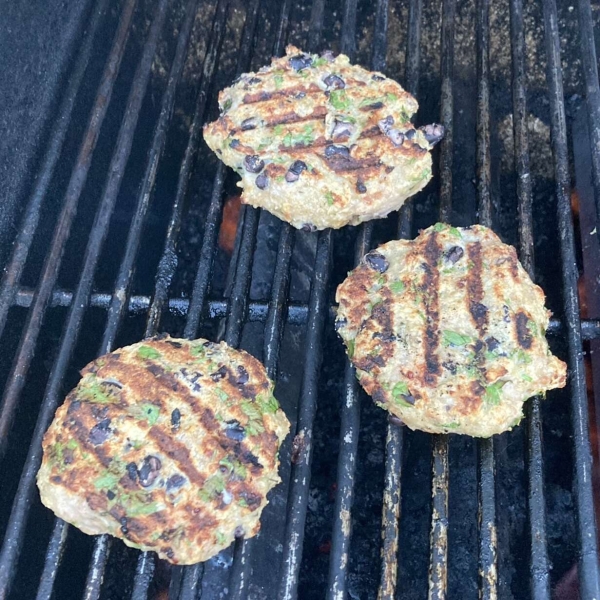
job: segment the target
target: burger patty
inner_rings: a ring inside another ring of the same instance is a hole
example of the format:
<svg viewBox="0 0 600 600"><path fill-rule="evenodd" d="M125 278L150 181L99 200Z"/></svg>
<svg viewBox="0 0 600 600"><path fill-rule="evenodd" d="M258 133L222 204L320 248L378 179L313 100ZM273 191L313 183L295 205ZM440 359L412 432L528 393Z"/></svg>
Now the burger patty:
<svg viewBox="0 0 600 600"><path fill-rule="evenodd" d="M409 427L433 433L459 433L483 438L510 429L521 421L523 402L533 395L564 386L566 381L566 364L551 354L545 335L550 313L544 306L544 291L533 283L518 261L514 248L505 244L490 230L484 227L456 228L440 223L421 232L414 241L392 241L367 254L358 266L338 288L336 298L339 303L336 327L344 341L360 382L376 403L398 417Z"/></svg>
<svg viewBox="0 0 600 600"><path fill-rule="evenodd" d="M418 107L417 101L397 83L376 72L371 72L350 63L347 55L307 54L292 46L287 46L285 57L273 59L271 65L257 72L243 75L231 86L219 93L220 118L204 127L204 137L209 147L241 176L242 202L258 207L263 207L295 227L311 230L342 226L382 217L399 208L406 199L424 187L431 178L431 147L444 136L441 125L429 125L416 130L410 120Z"/></svg>
<svg viewBox="0 0 600 600"><path fill-rule="evenodd" d="M263 366L247 353L201 339L192 341L162 336L123 348L95 360L82 370L82 379L59 409L43 440L43 462L36 478L43 503L59 517L89 534L109 533L133 547L157 552L160 557L176 564L191 564L206 560L228 546L237 535L253 536L258 532L260 515L267 502L267 494L278 482L278 450L289 429L289 423L273 395L273 386Z"/></svg>

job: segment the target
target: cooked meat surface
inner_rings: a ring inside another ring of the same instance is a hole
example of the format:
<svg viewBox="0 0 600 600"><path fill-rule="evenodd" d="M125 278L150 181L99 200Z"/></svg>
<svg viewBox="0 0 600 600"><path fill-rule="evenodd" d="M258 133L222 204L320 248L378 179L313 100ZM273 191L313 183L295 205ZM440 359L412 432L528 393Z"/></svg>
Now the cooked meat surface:
<svg viewBox="0 0 600 600"><path fill-rule="evenodd" d="M311 230L342 226L382 217L399 208L406 199L424 187L431 177L431 147L444 136L441 125L429 125L416 130L410 120L418 107L417 101L397 83L376 72L370 72L359 66L351 65L347 56L307 54L292 46L288 46L284 57L273 59L272 63L258 72L242 75L232 86L219 93L220 117L204 128L204 137L211 150L241 175L242 201L257 207L263 207L295 227Z"/></svg>
<svg viewBox="0 0 600 600"><path fill-rule="evenodd" d="M278 448L289 430L289 423L273 395L273 386L261 364L247 353L200 339L192 341L161 336L120 349L93 361L82 372L83 378L59 409L43 440L43 461L37 477L42 502L61 518L89 534L107 533L120 538L129 546L158 552L159 556L175 564L191 564L206 560L228 546L237 535L254 536L260 528L259 519L269 492L278 482Z"/></svg>
<svg viewBox="0 0 600 600"><path fill-rule="evenodd" d="M521 421L523 404L530 396L566 385L566 365L551 354L545 335L550 313L544 306L544 293L531 280L518 261L514 248L505 244L490 230L484 227L458 228L438 224L425 230L413 241L392 241L367 254L359 265L337 289L338 310L336 324L361 384L377 404L399 417L408 427L434 433L458 433L485 438L512 428Z"/></svg>

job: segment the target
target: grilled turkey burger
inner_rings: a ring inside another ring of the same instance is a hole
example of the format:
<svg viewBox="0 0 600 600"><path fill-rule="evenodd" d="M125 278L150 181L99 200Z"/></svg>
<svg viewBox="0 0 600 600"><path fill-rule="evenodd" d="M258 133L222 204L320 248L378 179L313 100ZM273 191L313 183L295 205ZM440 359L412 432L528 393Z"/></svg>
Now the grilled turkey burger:
<svg viewBox="0 0 600 600"><path fill-rule="evenodd" d="M260 528L259 517L267 502L267 494L280 480L278 474L278 449L290 426L273 395L273 386L261 364L247 353L200 339L192 341L165 336L125 347L92 361L82 372L83 378L59 409L43 440L43 461L37 477L42 502L58 516L89 534L109 533L133 547L156 551L160 557L176 564L190 564L206 560L231 544L235 536L254 536Z"/></svg>
<svg viewBox="0 0 600 600"><path fill-rule="evenodd" d="M208 145L224 163L236 170L241 176L242 202L258 207L263 207L295 227L311 230L342 226L382 217L399 208L406 199L424 187L431 178L431 148L443 135L443 128L437 124L416 129L410 120L418 107L417 101L397 83L376 72L370 72L359 66L351 65L347 56L307 54L292 46L288 46L284 57L273 59L272 63L258 72L242 75L235 84L219 93L220 117L204 128L204 137Z"/></svg>
<svg viewBox="0 0 600 600"><path fill-rule="evenodd" d="M347 347L347 353L355 367L361 384L377 404L399 417L408 427L434 433L457 433L485 437L510 429L521 421L523 402L533 395L566 385L566 364L551 354L545 335L550 313L544 306L544 293L531 280L518 261L514 248L504 244L486 227L454 228L440 223L423 231L414 241L392 241L367 254L359 265L338 288L336 298L339 303L336 326Z"/></svg>

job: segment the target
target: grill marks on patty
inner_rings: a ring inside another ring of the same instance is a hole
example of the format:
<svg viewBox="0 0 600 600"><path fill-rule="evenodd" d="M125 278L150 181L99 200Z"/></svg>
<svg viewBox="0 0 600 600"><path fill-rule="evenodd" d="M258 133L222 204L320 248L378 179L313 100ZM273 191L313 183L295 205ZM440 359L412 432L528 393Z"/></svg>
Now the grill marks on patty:
<svg viewBox="0 0 600 600"><path fill-rule="evenodd" d="M467 255L470 262L470 266L467 277L467 300L469 304L469 312L477 330L479 338L474 344L475 362L479 371L482 381L486 381L485 357L484 352L485 346L482 340L485 339L487 330L489 314L487 306L483 303L484 299L484 294L482 277L483 265L481 242L475 242L467 245ZM485 389L477 380L470 385L471 392L476 398L480 399L485 392ZM463 401L468 407L471 404L468 398L464 398Z"/></svg>
<svg viewBox="0 0 600 600"><path fill-rule="evenodd" d="M243 105L252 106L255 114L264 114L261 127L261 120L253 116L242 120L240 124L234 123L227 113L219 119L225 123L224 130L229 132L229 138L239 137L242 145L238 149L244 148L244 135L247 131L252 136L257 128L269 136L273 128L282 125L290 125L302 123L318 125L322 132L314 137L312 142L297 144L292 146L280 145L279 150L288 154L316 152L331 142L344 144L350 137L333 135L331 139L324 135L325 129L322 125L329 111L326 105L320 104L323 95L329 95L330 91L325 91L314 83L306 85L295 85L279 90L254 92L245 94L242 99ZM377 125L380 118L380 110L386 107L382 102L368 106L363 106L361 110L372 112L373 116L362 129L356 141L378 138L375 143L379 145L390 142ZM338 159L326 163L336 173L383 167L379 158L380 149L375 149L376 157L359 159L348 157L345 161ZM427 153L427 149L407 140L403 146L394 147L394 152L406 155L419 157ZM296 101L310 99L314 106L312 112L307 115L284 111ZM346 91L367 86L364 81L352 78L346 78ZM402 100L413 100L408 92L395 90L395 95ZM405 122L398 122L398 126L410 128L411 124L407 118ZM353 100L350 93L350 100L358 103L360 99ZM246 125L251 119L252 127ZM358 125L348 124L353 128ZM254 153L252 148L246 148Z"/></svg>
<svg viewBox="0 0 600 600"><path fill-rule="evenodd" d="M150 403L154 403L162 409L165 408L159 399L161 395L176 392L179 400L190 408L199 419L207 433L211 432L217 440L219 445L227 444L229 441L220 423L215 417L213 411L204 406L200 406L198 399L190 392L185 384L178 381L174 372L165 370L163 366L155 362L144 367L129 363L125 364L119 361L109 361L106 366L101 368L98 372L98 376L121 378L135 383L136 391L136 396L148 398ZM168 456L179 462L181 470L192 481L202 486L207 475L198 473L190 461L186 446L168 443L172 436L163 434L162 429L155 427L150 427L149 434ZM238 451L241 462L253 465L257 460L242 442ZM236 392L234 385L235 379L231 377L222 379L220 383L221 387L225 387L225 381L232 388L228 390L231 395ZM274 454L277 448L277 438L274 434L262 440L268 443L267 447L272 446ZM153 373L154 378L149 378L145 372L147 370ZM207 446L211 444L211 440L204 440L203 445ZM248 385L254 391L258 393L257 386ZM250 374L255 375L254 370L249 366ZM123 399L128 406L127 398L124 394Z"/></svg>
<svg viewBox="0 0 600 600"><path fill-rule="evenodd" d="M442 253L437 241L437 235L434 231L427 241L423 253L424 260L423 267L425 273L422 284L426 323L425 335L423 340L426 372L423 379L427 385L434 386L440 371L440 366L437 351L439 343L439 293L440 275L438 267L438 262Z"/></svg>
<svg viewBox="0 0 600 600"><path fill-rule="evenodd" d="M227 450L229 441L225 436L220 425L209 408L200 406L198 400L188 390L186 385L177 380L175 373L167 370L160 364L152 361L144 367L130 362L124 363L120 356L108 355L105 359L105 365L95 369L96 376L103 378L129 381L130 387L135 387L137 397L144 397L149 399L148 403L156 406L162 411L165 405L159 400L162 395L176 393L179 399L197 415L207 432L213 432L222 447ZM163 453L177 463L179 470L195 485L202 487L210 475L199 472L195 467L187 447L174 439L171 434L156 426L151 426L148 431L149 437L153 439ZM73 418L74 411L70 410L69 427L77 440L88 453L94 456L103 468L109 468L112 460L100 445L95 445L87 441L90 429L97 425L93 415L98 405L80 402L79 407L85 407L88 414L85 418ZM248 466L255 473L264 467L257 457L249 451L243 443L235 443L234 453L240 462ZM113 411L126 411L130 403L125 389L120 393L120 402L102 406L102 416L109 414L115 418ZM261 434L276 451L277 436ZM251 374L256 375L255 370L249 367ZM151 373L155 377L148 377L147 371ZM256 391L255 386L247 386ZM209 445L210 441L205 441L204 445Z"/></svg>
<svg viewBox="0 0 600 600"><path fill-rule="evenodd" d="M527 350L531 348L533 340L533 336L531 334L528 327L529 319L527 315L521 311L516 314L514 324L515 322L515 328L518 344L523 348Z"/></svg>
<svg viewBox="0 0 600 600"><path fill-rule="evenodd" d="M481 243L476 242L467 245L467 253L468 257L471 262L471 267L468 272L467 281L467 286L469 306L469 311L481 338L485 337L485 333L488 321L488 308L483 304L484 296L482 277L482 271L483 267Z"/></svg>

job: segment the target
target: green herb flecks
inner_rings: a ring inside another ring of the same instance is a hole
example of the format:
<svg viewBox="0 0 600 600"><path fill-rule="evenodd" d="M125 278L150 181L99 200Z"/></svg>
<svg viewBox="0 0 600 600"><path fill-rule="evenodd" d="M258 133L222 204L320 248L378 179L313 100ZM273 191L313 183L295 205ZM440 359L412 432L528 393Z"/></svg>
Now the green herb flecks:
<svg viewBox="0 0 600 600"><path fill-rule="evenodd" d="M347 343L347 354L349 358L352 358L354 354L355 346L355 340L349 340Z"/></svg>
<svg viewBox="0 0 600 600"><path fill-rule="evenodd" d="M276 413L279 408L279 404L275 397L271 395L257 395L256 401L264 412L273 414Z"/></svg>
<svg viewBox="0 0 600 600"><path fill-rule="evenodd" d="M278 72L274 74L273 78L276 90L280 90L282 86L284 81L283 76L281 72Z"/></svg>
<svg viewBox="0 0 600 600"><path fill-rule="evenodd" d="M462 235L460 232L460 230L445 223L438 222L433 226L433 230L439 233L444 231L448 231L452 235L457 238L462 239ZM425 175L428 176L431 174L430 170L426 170Z"/></svg>
<svg viewBox="0 0 600 600"><path fill-rule="evenodd" d="M130 503L128 507L126 512L129 517L135 517L147 515L152 514L157 512L163 508L158 502L153 502L149 503L134 500L134 502Z"/></svg>
<svg viewBox="0 0 600 600"><path fill-rule="evenodd" d="M246 401L240 404L242 412L248 416L248 421L244 426L246 433L250 436L255 436L265 431L262 419L262 414L260 408L252 402Z"/></svg>
<svg viewBox="0 0 600 600"><path fill-rule="evenodd" d="M382 103L383 99L379 97L380 98L365 98L359 102L359 108L362 108L370 106L377 103Z"/></svg>
<svg viewBox="0 0 600 600"><path fill-rule="evenodd" d="M309 125L305 125L301 132L295 135L293 139L294 146L301 144L306 146L312 144L314 140L314 130L312 125L308 124Z"/></svg>
<svg viewBox="0 0 600 600"><path fill-rule="evenodd" d="M403 382L397 382L392 389L392 395L395 401L403 406L412 407L413 405L406 399L410 394L407 384Z"/></svg>
<svg viewBox="0 0 600 600"><path fill-rule="evenodd" d="M330 92L329 100L333 107L339 110L347 110L351 107L350 101L347 96L344 90L337 90L337 89Z"/></svg>
<svg viewBox="0 0 600 600"><path fill-rule="evenodd" d="M273 129L274 134L278 136L282 135L284 131L284 126L281 124L277 124Z"/></svg>
<svg viewBox="0 0 600 600"><path fill-rule="evenodd" d="M513 356L517 364L530 364L532 360L530 355L522 349L519 349L514 352Z"/></svg>
<svg viewBox="0 0 600 600"><path fill-rule="evenodd" d="M220 400L224 402L229 400L230 396L223 390L217 387L215 388L214 389L215 393L219 398Z"/></svg>
<svg viewBox="0 0 600 600"><path fill-rule="evenodd" d="M244 508L248 508L248 504L246 500L242 497L240 497L239 499L238 497L237 504L240 506Z"/></svg>
<svg viewBox="0 0 600 600"><path fill-rule="evenodd" d="M205 501L210 501L217 495L222 493L226 488L226 484L224 476L219 473L217 473L208 478L205 482L201 490L199 490L198 495Z"/></svg>
<svg viewBox="0 0 600 600"><path fill-rule="evenodd" d="M129 408L130 413L138 420L146 420L150 426L155 425L158 420L160 413L160 408L154 404L147 402L145 402L138 405L131 405Z"/></svg>
<svg viewBox="0 0 600 600"><path fill-rule="evenodd" d="M486 387L485 394L484 398L486 403L493 406L499 405L501 401L501 388L505 385L506 381L496 381L495 383L491 384Z"/></svg>
<svg viewBox="0 0 600 600"><path fill-rule="evenodd" d="M447 347L450 346L464 346L472 342L472 338L468 336L449 330L444 330L442 333L442 337L443 345Z"/></svg>
<svg viewBox="0 0 600 600"><path fill-rule="evenodd" d="M232 104L232 99L227 99L224 104L221 111L226 112L231 108Z"/></svg>
<svg viewBox="0 0 600 600"><path fill-rule="evenodd" d="M161 354L155 349L149 346L140 346L137 353L140 358L145 359L157 359L161 357Z"/></svg>
<svg viewBox="0 0 600 600"><path fill-rule="evenodd" d="M386 100L389 102L394 102L398 100L398 96L396 94L392 93L386 93Z"/></svg>
<svg viewBox="0 0 600 600"><path fill-rule="evenodd" d="M101 385L95 376L86 378L85 383L78 388L78 394L80 398L93 403L102 403L106 404L115 402L118 399L112 393L111 389Z"/></svg>
<svg viewBox="0 0 600 600"><path fill-rule="evenodd" d="M405 284L401 281L394 281L390 286L391 291L395 294L399 294L403 292L406 288Z"/></svg>
<svg viewBox="0 0 600 600"><path fill-rule="evenodd" d="M334 201L334 197L332 192L331 191L327 191L325 194L325 197L328 205L331 206L333 205Z"/></svg>
<svg viewBox="0 0 600 600"><path fill-rule="evenodd" d="M538 328L535 322L530 319L528 319L527 323L527 327L533 336L537 337L539 334Z"/></svg>
<svg viewBox="0 0 600 600"><path fill-rule="evenodd" d="M122 477L118 475L109 471L107 471L94 481L93 485L97 490L106 489L111 489L115 487L121 478Z"/></svg>
<svg viewBox="0 0 600 600"><path fill-rule="evenodd" d="M455 421L456 422L445 423L447 424L442 424L441 427L451 430L458 429L456 428L460 427L460 423Z"/></svg>
<svg viewBox="0 0 600 600"><path fill-rule="evenodd" d="M272 142L272 138L268 138L261 141L257 148L257 152L261 152L270 146Z"/></svg>
<svg viewBox="0 0 600 600"><path fill-rule="evenodd" d="M521 374L521 379L525 381L530 383L534 381L533 380L528 374L524 373Z"/></svg>
<svg viewBox="0 0 600 600"><path fill-rule="evenodd" d="M247 476L247 470L245 466L238 460L227 458L223 458L219 463L219 465L227 470L227 474L230 478L232 474L239 480L245 480Z"/></svg>
<svg viewBox="0 0 600 600"><path fill-rule="evenodd" d="M323 57L318 57L320 58L315 59L312 64L312 67L320 67L325 65L328 63L327 59Z"/></svg>
<svg viewBox="0 0 600 600"><path fill-rule="evenodd" d="M225 545L227 543L227 539L225 535L222 532L218 531L215 533L215 537L217 544L221 545Z"/></svg>

